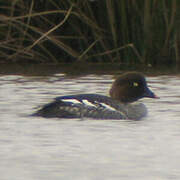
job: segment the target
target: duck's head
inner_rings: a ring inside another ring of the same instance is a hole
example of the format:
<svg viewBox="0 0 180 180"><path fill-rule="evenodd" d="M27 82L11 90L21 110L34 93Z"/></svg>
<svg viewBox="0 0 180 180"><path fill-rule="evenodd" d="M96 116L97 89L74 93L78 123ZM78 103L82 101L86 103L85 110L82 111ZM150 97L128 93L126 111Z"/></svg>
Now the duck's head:
<svg viewBox="0 0 180 180"><path fill-rule="evenodd" d="M114 82L110 90L110 95L112 98L125 103L133 102L145 97L152 98L158 98L148 87L144 76L143 74L136 72L128 72L118 77Z"/></svg>

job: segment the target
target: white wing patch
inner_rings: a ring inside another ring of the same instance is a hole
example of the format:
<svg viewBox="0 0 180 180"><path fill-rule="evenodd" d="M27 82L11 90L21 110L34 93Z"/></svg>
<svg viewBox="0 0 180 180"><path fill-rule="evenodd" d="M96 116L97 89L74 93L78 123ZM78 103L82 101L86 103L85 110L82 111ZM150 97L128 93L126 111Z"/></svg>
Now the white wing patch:
<svg viewBox="0 0 180 180"><path fill-rule="evenodd" d="M95 101L95 104L94 104L90 102L86 99L83 99L82 102L76 99L61 99L61 101L66 102L67 102L75 104L83 104L87 106L95 107L98 108L96 107L101 106L108 110L112 111L116 111L116 109L112 107L111 106L104 103Z"/></svg>
<svg viewBox="0 0 180 180"><path fill-rule="evenodd" d="M116 111L116 109L112 107L111 106L104 103L98 103L103 106L107 109L112 111Z"/></svg>
<svg viewBox="0 0 180 180"><path fill-rule="evenodd" d="M61 99L61 101L66 102L68 102L76 104L81 104L81 102L76 99Z"/></svg>
<svg viewBox="0 0 180 180"><path fill-rule="evenodd" d="M86 99L81 101L86 105L95 107L97 106L87 100Z"/></svg>

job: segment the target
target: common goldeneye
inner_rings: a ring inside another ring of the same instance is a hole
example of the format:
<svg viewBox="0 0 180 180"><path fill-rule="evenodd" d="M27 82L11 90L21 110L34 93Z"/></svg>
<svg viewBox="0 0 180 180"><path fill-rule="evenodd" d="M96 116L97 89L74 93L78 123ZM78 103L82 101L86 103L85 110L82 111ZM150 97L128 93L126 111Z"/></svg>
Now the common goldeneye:
<svg viewBox="0 0 180 180"><path fill-rule="evenodd" d="M147 115L147 110L144 104L135 102L139 99L146 97L151 98L158 98L147 86L147 84L143 74L136 72L128 72L118 77L114 82L110 90L110 97L102 95L96 94L83 94L63 96L57 97L54 102L45 105L33 115L40 116L48 118L55 118L53 117L62 118L82 118L84 117L98 119L131 119L138 120Z"/></svg>

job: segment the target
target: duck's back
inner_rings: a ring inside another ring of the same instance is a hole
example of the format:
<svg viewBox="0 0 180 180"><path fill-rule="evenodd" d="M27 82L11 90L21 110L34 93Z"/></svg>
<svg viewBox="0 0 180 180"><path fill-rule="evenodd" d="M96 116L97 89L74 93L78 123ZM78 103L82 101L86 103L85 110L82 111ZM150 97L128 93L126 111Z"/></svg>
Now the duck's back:
<svg viewBox="0 0 180 180"><path fill-rule="evenodd" d="M126 105L115 100L109 97L97 94L77 94L79 95L74 95L57 97L54 102L48 104L41 108L35 115L50 118L54 117L63 118L82 118L84 117L98 119L139 119L144 116L145 116L146 112L147 112L146 109L143 105L143 108L145 108L142 112L137 112L137 108L135 106L131 107L130 105Z"/></svg>

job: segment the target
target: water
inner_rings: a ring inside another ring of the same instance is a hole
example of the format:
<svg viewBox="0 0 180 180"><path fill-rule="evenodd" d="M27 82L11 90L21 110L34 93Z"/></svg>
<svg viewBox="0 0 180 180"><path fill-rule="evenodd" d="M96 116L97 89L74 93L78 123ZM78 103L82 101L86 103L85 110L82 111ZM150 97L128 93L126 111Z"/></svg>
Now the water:
<svg viewBox="0 0 180 180"><path fill-rule="evenodd" d="M38 106L49 102L55 97L67 94L90 93L98 93L106 95L112 82L113 75L86 75L79 77L70 77L63 74L54 74L56 75L43 76L0 75L0 82L0 168L1 180L37 180L41 179L46 180L57 180L61 179L72 180L79 180L120 179L127 180L131 179L136 180L152 180L180 179L180 145L179 141L180 137L180 113L179 109L180 105L180 76L158 76L146 77L151 88L162 99L146 99L142 100L147 106L149 110L149 115L140 121L114 120L92 120L88 119L83 121L78 119L70 120L47 119L39 117L32 117L27 116L35 111Z"/></svg>

